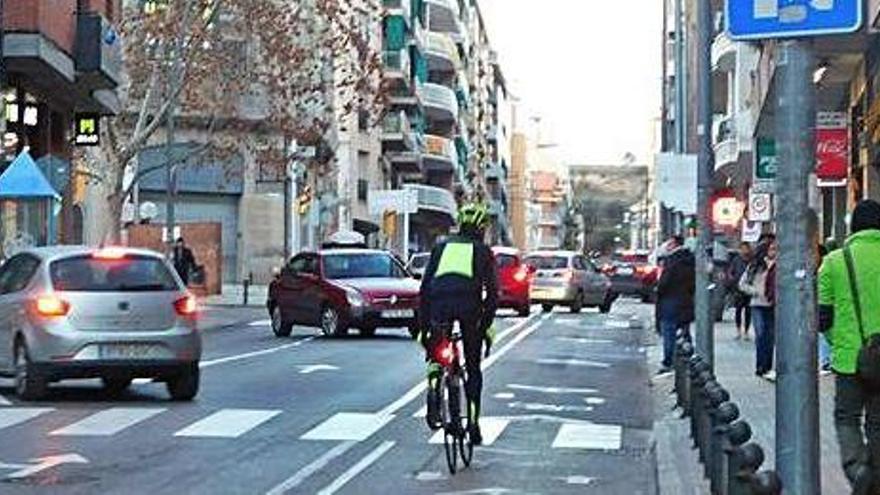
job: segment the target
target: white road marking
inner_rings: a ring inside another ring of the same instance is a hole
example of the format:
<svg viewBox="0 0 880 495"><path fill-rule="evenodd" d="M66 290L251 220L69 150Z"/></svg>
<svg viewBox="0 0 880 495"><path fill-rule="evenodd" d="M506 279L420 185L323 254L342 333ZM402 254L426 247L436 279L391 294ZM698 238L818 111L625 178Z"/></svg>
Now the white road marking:
<svg viewBox="0 0 880 495"><path fill-rule="evenodd" d="M599 397L586 397L588 398L584 398L585 403L589 404L590 405L602 405L606 403L606 399Z"/></svg>
<svg viewBox="0 0 880 495"><path fill-rule="evenodd" d="M490 488L485 488L468 490L464 491L442 492L436 495L502 495L515 492L513 490L501 487L492 487Z"/></svg>
<svg viewBox="0 0 880 495"><path fill-rule="evenodd" d="M427 415L427 408L428 407L424 406L423 407L416 411L413 415L414 418L425 418Z"/></svg>
<svg viewBox="0 0 880 495"><path fill-rule="evenodd" d="M310 374L319 371L332 371L339 370L337 366L322 364L315 365L304 365L300 366L300 374Z"/></svg>
<svg viewBox="0 0 880 495"><path fill-rule="evenodd" d="M137 378L132 381L133 386L134 385L143 385L151 383L155 380L151 378Z"/></svg>
<svg viewBox="0 0 880 495"><path fill-rule="evenodd" d="M548 387L517 384L508 384L507 387L514 390L530 391L551 394L594 394L598 392L598 390L591 388L578 388L556 387L552 386Z"/></svg>
<svg viewBox="0 0 880 495"><path fill-rule="evenodd" d="M55 455L38 458L32 460L33 464L19 470L2 478L5 479L16 479L23 478L34 475L42 471L64 464L69 464L73 463L84 464L90 462L85 458L78 454L62 454L60 455Z"/></svg>
<svg viewBox="0 0 880 495"><path fill-rule="evenodd" d="M568 424L561 425L552 444L552 448L586 449L591 450L620 450L622 442L622 426L618 425L588 424Z"/></svg>
<svg viewBox="0 0 880 495"><path fill-rule="evenodd" d="M267 492L267 495L282 495L296 488L315 473L326 467L330 462L344 454L358 443L353 441L348 441L337 445L284 481Z"/></svg>
<svg viewBox="0 0 880 495"><path fill-rule="evenodd" d="M564 342L576 343L581 344L588 344L605 345L616 344L616 342L612 340L608 339L579 338L577 337L556 337L556 341L557 340Z"/></svg>
<svg viewBox="0 0 880 495"><path fill-rule="evenodd" d="M589 367L606 369L610 367L610 364L595 361L574 359L551 359L539 359L536 361L538 364L555 365L575 366L580 367Z"/></svg>
<svg viewBox="0 0 880 495"><path fill-rule="evenodd" d="M515 394L510 392L500 392L493 395L494 399L505 400L509 400L515 398Z"/></svg>
<svg viewBox="0 0 880 495"><path fill-rule="evenodd" d="M252 358L275 353L285 350L298 347L316 338L315 336L310 336L296 342L275 347L231 356L204 361L200 362L199 367L204 368L211 367L216 365L239 361Z"/></svg>
<svg viewBox="0 0 880 495"><path fill-rule="evenodd" d="M609 328L626 329L630 328L630 321L607 320L605 324L606 327Z"/></svg>
<svg viewBox="0 0 880 495"><path fill-rule="evenodd" d="M318 492L318 495L333 495L342 488L350 481L389 451L395 445L395 441L385 441L337 478L329 485Z"/></svg>
<svg viewBox="0 0 880 495"><path fill-rule="evenodd" d="M174 436L181 437L203 437L226 438L237 438L263 423L280 414L280 410L223 409L175 433Z"/></svg>
<svg viewBox="0 0 880 495"><path fill-rule="evenodd" d="M165 408L136 408L117 407L98 412L65 427L52 431L49 435L58 436L108 436L113 435L127 428L150 418L165 411Z"/></svg>
<svg viewBox="0 0 880 495"><path fill-rule="evenodd" d="M589 406L583 406L563 405L523 402L518 401L507 404L509 408L520 409L535 412L592 412L594 408Z"/></svg>
<svg viewBox="0 0 880 495"><path fill-rule="evenodd" d="M491 446L503 432L510 422L510 420L505 418L489 417L482 417L480 420L480 427L483 438L483 446ZM433 434L429 440L429 444L443 444L443 438L444 434L443 430L439 430Z"/></svg>
<svg viewBox="0 0 880 495"><path fill-rule="evenodd" d="M442 472L434 471L424 471L419 473L415 476L415 480L425 482L438 481L443 480L447 478Z"/></svg>
<svg viewBox="0 0 880 495"><path fill-rule="evenodd" d="M22 423L54 410L53 408L9 408L7 409L0 409L0 430L12 426Z"/></svg>
<svg viewBox="0 0 880 495"><path fill-rule="evenodd" d="M423 393L426 387L426 382L422 380L408 391L402 396L378 412L379 415L390 415L395 413L407 405ZM481 369L485 370L498 359L497 358L507 352L511 346L517 344L523 337L518 340L515 339L491 354L489 358L483 361ZM496 341L496 345L507 338L511 334L525 326L537 316L535 315L506 329L499 334ZM550 318L552 315L544 315L541 320L525 331L529 334L535 331L540 324Z"/></svg>
<svg viewBox="0 0 880 495"><path fill-rule="evenodd" d="M345 413L337 413L300 437L303 440L328 441L364 441L394 418L393 414Z"/></svg>
<svg viewBox="0 0 880 495"><path fill-rule="evenodd" d="M12 404L10 401L1 395L0 396L0 406L8 406Z"/></svg>
<svg viewBox="0 0 880 495"><path fill-rule="evenodd" d="M597 478L584 476L572 476L557 478L561 481L563 481L567 484L572 485L577 485L586 486L591 485L597 481Z"/></svg>
<svg viewBox="0 0 880 495"><path fill-rule="evenodd" d="M248 324L249 327L267 327L271 326L272 322L271 320L257 320L259 321L254 321Z"/></svg>

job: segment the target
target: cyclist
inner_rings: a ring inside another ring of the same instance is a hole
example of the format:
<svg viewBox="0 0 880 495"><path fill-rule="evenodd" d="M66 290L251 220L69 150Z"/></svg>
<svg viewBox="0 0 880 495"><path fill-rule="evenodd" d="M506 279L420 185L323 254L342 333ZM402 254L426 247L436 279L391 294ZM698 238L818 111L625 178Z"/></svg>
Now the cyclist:
<svg viewBox="0 0 880 495"><path fill-rule="evenodd" d="M468 410L471 440L474 445L481 445L482 439L479 424L482 384L481 362L482 346L486 342L488 352L494 337L494 320L497 307L496 276L493 254L483 240L486 228L489 223L489 213L485 204L472 203L461 206L457 218L459 234L448 238L433 249L422 280L420 295L420 315L423 330L422 341L427 350L428 372L427 423L433 430L441 427L437 381L440 375L440 366L433 361L433 352L443 336L437 329L439 325L458 321L462 332L467 380L465 387L469 405Z"/></svg>

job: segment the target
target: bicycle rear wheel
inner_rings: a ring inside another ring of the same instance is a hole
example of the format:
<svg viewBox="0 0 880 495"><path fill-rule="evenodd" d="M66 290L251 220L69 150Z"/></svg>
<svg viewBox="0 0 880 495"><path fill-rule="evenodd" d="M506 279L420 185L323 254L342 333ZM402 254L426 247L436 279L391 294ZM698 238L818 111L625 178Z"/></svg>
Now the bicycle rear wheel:
<svg viewBox="0 0 880 495"><path fill-rule="evenodd" d="M467 427L462 429L458 441L458 446L461 459L463 464L466 468L470 466L472 461L474 448L470 434L470 425L471 427L469 409L470 405L466 397L466 393L462 378L459 377L462 386L459 387L460 393L460 404L465 404L465 410L467 415L467 419L466 423Z"/></svg>
<svg viewBox="0 0 880 495"><path fill-rule="evenodd" d="M457 425L460 425L460 412L457 392L451 376L445 375L443 379L441 401L441 410L443 418L444 444L445 456L450 473L454 475L457 470L457 458L459 449L458 442L459 434Z"/></svg>

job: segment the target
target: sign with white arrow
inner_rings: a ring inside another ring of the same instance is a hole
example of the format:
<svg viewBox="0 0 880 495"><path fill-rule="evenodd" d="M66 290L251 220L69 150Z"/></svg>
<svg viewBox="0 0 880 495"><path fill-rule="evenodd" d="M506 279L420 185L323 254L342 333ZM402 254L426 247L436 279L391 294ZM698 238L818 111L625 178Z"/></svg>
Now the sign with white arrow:
<svg viewBox="0 0 880 495"><path fill-rule="evenodd" d="M300 366L300 374L311 374L315 372L322 371L334 371L340 369L337 367L332 365L320 364L314 365L304 365Z"/></svg>
<svg viewBox="0 0 880 495"><path fill-rule="evenodd" d="M65 464L85 464L89 462L85 457L75 453L68 454L50 455L32 459L28 463L22 464L12 464L0 462L0 469L11 470L15 470L13 473L3 476L2 479L17 479L32 476L46 470Z"/></svg>

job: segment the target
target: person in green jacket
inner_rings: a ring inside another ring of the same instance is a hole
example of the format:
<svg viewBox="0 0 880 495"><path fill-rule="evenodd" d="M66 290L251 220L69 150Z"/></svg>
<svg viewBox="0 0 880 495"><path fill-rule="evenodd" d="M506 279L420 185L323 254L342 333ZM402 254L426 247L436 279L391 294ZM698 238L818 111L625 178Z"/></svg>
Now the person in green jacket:
<svg viewBox="0 0 880 495"><path fill-rule="evenodd" d="M818 280L819 328L831 346L831 366L836 376L834 417L843 468L855 494L871 494L880 488L880 394L866 390L856 375L857 358L863 342L855 311L853 295L843 248L827 254L820 267ZM853 211L850 228L851 234L844 244L851 250L857 283L859 302L862 309L863 328L866 336L880 332L880 266L880 203L869 199L859 203Z"/></svg>

